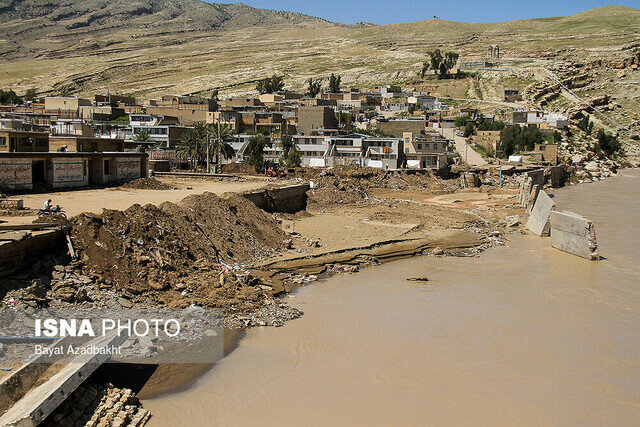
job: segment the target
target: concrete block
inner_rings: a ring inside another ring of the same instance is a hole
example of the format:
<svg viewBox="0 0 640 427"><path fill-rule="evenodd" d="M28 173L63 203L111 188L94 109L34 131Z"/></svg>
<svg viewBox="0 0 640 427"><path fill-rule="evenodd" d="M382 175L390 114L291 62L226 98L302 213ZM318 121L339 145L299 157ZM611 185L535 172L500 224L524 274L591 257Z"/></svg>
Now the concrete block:
<svg viewBox="0 0 640 427"><path fill-rule="evenodd" d="M551 227L551 242L553 247L572 254L578 256L591 260L598 260L599 258L596 239L595 228L591 221L577 214L566 211L561 212L552 212L550 217Z"/></svg>
<svg viewBox="0 0 640 427"><path fill-rule="evenodd" d="M544 190L538 192L535 204L528 219L526 226L528 230L539 236L548 235L549 231L549 224L551 212L554 211L556 204L546 193Z"/></svg>
<svg viewBox="0 0 640 427"><path fill-rule="evenodd" d="M566 182L568 174L565 165L549 167L551 186L554 188L563 187Z"/></svg>
<svg viewBox="0 0 640 427"><path fill-rule="evenodd" d="M541 188L543 188L544 184L544 169L537 169L532 171L527 172L526 171L524 175L532 179L532 185L537 185Z"/></svg>
<svg viewBox="0 0 640 427"><path fill-rule="evenodd" d="M526 208L526 207L529 203L531 193L533 186L533 181L530 177L525 177L525 181L523 191L523 195L521 203L522 206Z"/></svg>

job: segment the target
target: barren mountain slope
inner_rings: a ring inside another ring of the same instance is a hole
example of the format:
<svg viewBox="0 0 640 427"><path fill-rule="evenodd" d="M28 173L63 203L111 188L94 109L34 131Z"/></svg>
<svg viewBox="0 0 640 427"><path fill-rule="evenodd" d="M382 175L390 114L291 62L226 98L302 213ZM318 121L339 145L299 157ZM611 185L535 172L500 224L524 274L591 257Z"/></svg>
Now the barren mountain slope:
<svg viewBox="0 0 640 427"><path fill-rule="evenodd" d="M153 96L163 93L206 93L217 87L228 93L242 93L252 90L254 80L273 73L286 73L288 86L301 87L309 76L326 77L332 72L342 73L345 85L371 85L383 82L400 82L415 77L428 50L436 46L459 51L463 61L484 58L488 44L499 44L503 55L521 68L542 61L573 59L585 60L616 58L629 53L620 48L640 40L640 10L615 6L600 8L567 17L526 20L492 24L475 24L433 20L385 26L367 25L346 26L299 14L254 9L242 4L227 5L206 3L196 0L61 0L0 0L0 87L11 87L20 92L36 86L39 93L67 93L90 94L99 90Z"/></svg>

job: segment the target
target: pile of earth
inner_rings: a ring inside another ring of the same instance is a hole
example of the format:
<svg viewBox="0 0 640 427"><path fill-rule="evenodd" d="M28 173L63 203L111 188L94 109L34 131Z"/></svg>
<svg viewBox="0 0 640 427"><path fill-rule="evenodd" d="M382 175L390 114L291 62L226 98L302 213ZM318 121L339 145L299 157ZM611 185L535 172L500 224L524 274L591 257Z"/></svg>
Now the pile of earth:
<svg viewBox="0 0 640 427"><path fill-rule="evenodd" d="M140 178L127 183L121 186L121 188L134 189L160 190L170 190L174 187L161 182L154 178Z"/></svg>
<svg viewBox="0 0 640 427"><path fill-rule="evenodd" d="M240 196L233 196L223 199L211 193L187 197L178 204L166 202L160 205L134 205L125 211L105 210L99 215L84 213L72 219L71 237L80 261L82 273L90 278L99 288L113 291L133 304L144 303L181 308L192 304L251 312L267 295L268 288L244 269L242 264L271 256L283 246L285 235L274 218Z"/></svg>
<svg viewBox="0 0 640 427"><path fill-rule="evenodd" d="M317 173L317 174L309 179L313 182L313 188L308 193L308 206L312 209L320 209L338 204L355 204L371 200L371 189L380 189L434 191L443 190L442 184L429 171L417 173L389 171L368 167L346 166L340 166Z"/></svg>
<svg viewBox="0 0 640 427"><path fill-rule="evenodd" d="M233 162L231 163L222 165L221 170L222 173L237 174L249 174L253 175L258 174L254 166L247 163L241 163Z"/></svg>

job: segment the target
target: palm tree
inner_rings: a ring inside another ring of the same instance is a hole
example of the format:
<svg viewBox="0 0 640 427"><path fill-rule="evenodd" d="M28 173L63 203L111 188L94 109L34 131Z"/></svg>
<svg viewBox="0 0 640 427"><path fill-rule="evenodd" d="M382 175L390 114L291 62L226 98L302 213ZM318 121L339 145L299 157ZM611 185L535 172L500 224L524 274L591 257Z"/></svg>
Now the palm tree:
<svg viewBox="0 0 640 427"><path fill-rule="evenodd" d="M197 160L199 156L198 135L195 129L191 129L185 133L178 144L178 150L180 153L185 155L193 161L193 165L194 171L197 167Z"/></svg>
<svg viewBox="0 0 640 427"><path fill-rule="evenodd" d="M149 132L143 130L143 131L136 132L133 139L134 139L135 142L149 142L150 140L150 136Z"/></svg>
<svg viewBox="0 0 640 427"><path fill-rule="evenodd" d="M213 151L216 158L216 171L220 171L222 157L229 159L233 157L235 153L235 151L232 146L227 142L233 141L233 130L227 125L219 124L216 126L210 126L213 137L211 141L213 145Z"/></svg>

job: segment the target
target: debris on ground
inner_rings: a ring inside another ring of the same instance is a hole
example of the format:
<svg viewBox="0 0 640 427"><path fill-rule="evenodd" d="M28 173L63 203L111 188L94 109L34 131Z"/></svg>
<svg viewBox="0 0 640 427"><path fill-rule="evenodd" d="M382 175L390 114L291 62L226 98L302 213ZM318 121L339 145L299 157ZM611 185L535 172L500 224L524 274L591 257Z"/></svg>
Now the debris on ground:
<svg viewBox="0 0 640 427"><path fill-rule="evenodd" d="M162 190L170 190L175 188L160 181L155 178L140 178L129 182L121 186L121 188L132 189Z"/></svg>
<svg viewBox="0 0 640 427"><path fill-rule="evenodd" d="M116 388L111 383L104 386L92 384L86 384L81 386L41 424L46 427L61 426L76 426L80 425L89 427L108 426L125 426L136 427L145 426L151 417L150 412L144 409L141 402L132 390Z"/></svg>

